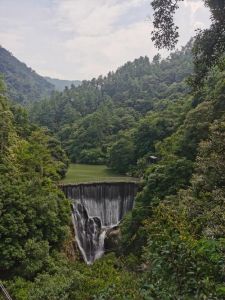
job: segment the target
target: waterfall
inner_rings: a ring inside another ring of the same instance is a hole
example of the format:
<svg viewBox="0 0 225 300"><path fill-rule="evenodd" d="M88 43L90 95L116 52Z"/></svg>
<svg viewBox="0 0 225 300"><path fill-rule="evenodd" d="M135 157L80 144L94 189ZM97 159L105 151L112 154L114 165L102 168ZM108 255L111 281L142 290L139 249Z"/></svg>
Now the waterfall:
<svg viewBox="0 0 225 300"><path fill-rule="evenodd" d="M104 241L107 230L117 226L125 214L133 208L134 200L137 190L137 185L134 183L94 183L90 184L67 185L61 187L67 198L72 199L72 217L75 230L76 240L79 248L87 264L91 264L97 259L101 257L104 253Z"/></svg>

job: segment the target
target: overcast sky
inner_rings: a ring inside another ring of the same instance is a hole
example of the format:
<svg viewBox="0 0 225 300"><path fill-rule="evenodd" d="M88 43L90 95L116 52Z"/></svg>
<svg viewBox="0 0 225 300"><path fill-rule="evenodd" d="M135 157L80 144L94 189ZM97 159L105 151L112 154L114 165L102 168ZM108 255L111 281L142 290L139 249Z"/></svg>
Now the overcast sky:
<svg viewBox="0 0 225 300"><path fill-rule="evenodd" d="M150 34L152 29L151 14L150 0L0 0L0 44L41 75L54 77L62 79L87 79L107 74L109 70L114 70L129 60L146 55L152 58L157 52L151 40ZM203 0L185 0L176 16L177 23L180 27L180 45L184 45L194 34L195 28L209 27L209 12L203 5Z"/></svg>

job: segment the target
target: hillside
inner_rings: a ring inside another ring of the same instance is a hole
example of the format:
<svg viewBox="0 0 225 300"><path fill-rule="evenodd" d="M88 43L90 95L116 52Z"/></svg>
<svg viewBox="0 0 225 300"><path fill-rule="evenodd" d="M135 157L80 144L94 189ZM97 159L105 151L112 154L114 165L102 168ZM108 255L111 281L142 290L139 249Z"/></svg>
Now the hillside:
<svg viewBox="0 0 225 300"><path fill-rule="evenodd" d="M62 91L66 88L64 87L68 87L68 88L72 85L74 85L76 87L80 85L81 83L81 81L77 80L66 80L58 79L54 78L46 77L44 78L49 82L54 85L55 89L55 90L60 91Z"/></svg>
<svg viewBox="0 0 225 300"><path fill-rule="evenodd" d="M152 60L143 56L125 64L115 71L91 80L85 80L77 87L65 88L62 92L53 91L49 97L32 103L25 108L14 104L7 96L3 81L0 77L0 281L13 299L20 300L207 300L225 300L225 88L225 24L224 19L225 1L205 1L201 4L210 11L210 26L197 32L193 40L180 50L172 53L164 60L157 54ZM158 48L174 49L178 37L178 28L173 18L179 2L155 0L151 3L153 10L153 26L152 39ZM8 94L28 92L32 78L28 77L27 90L22 79L20 64L5 51L1 51L15 90L9 87ZM99 177L101 181L135 177L138 184L122 182L97 182ZM86 5L83 12L76 11L77 20L83 20L88 9ZM93 9L94 14L100 19L103 13ZM119 42L114 35L109 34L115 44ZM82 31L86 33L88 28L82 24ZM91 32L91 39L100 38ZM98 56L94 55L94 62L99 63ZM122 19L131 14L130 8ZM87 59L81 66L89 65ZM106 22L107 14L101 21ZM86 50L90 51L85 42Z"/></svg>
<svg viewBox="0 0 225 300"><path fill-rule="evenodd" d="M204 83L203 89L195 93L190 92L185 82L192 70L191 53L185 48L164 60L149 62L148 58L141 58L126 65L110 76L83 82L81 86L54 93L50 99L35 103L31 115L41 124L49 127L54 134L59 137L72 160L95 164L106 162L114 171L135 175L142 178L140 191L134 208L120 224L121 235L117 248L110 249L117 254L105 252L105 256L87 267L75 253L72 260L67 248L73 243L73 233L68 233L70 211L61 197L54 185L59 179L58 174L65 174L66 162L64 153L55 139L46 135L46 131L24 122L24 112L13 108L11 114L4 98L0 96L0 109L3 113L1 129L3 138L0 143L4 159L0 163L4 173L0 178L3 191L0 196L4 209L1 225L4 230L0 271L8 273L10 280L4 280L13 298L20 300L65 299L123 299L124 294L133 300L160 299L219 299L224 299L224 232L224 210L225 188L224 183L225 123L224 106L225 74L221 67L213 68ZM89 176L91 168L95 177L105 172L102 166L71 165L67 178L75 176L74 169L80 178ZM14 222L12 226L8 226L11 214ZM136 97L134 93L132 82L136 82ZM135 98L144 100L138 106ZM148 75L148 84L142 84ZM67 256L60 256L63 251Z"/></svg>
<svg viewBox="0 0 225 300"><path fill-rule="evenodd" d="M38 101L42 98L51 94L52 90L54 90L54 86L41 76L39 75L25 64L21 62L8 51L0 46L0 74L2 74L7 87L8 92L11 99L18 103L25 105L28 103Z"/></svg>
<svg viewBox="0 0 225 300"><path fill-rule="evenodd" d="M115 72L110 72L106 77L100 76L89 81L83 81L79 87L72 86L61 93L53 93L51 97L35 104L31 109L30 115L32 120L39 125L48 127L62 142L69 155L70 159L74 162L93 164L104 164L108 162L110 149L114 143L118 140L119 134L126 131L126 134L130 135L129 130L136 128L140 119L150 112L159 111L176 102L182 103L182 97L189 92L189 88L186 83L186 79L192 72L193 64L192 66L191 43L188 43L182 50L174 52L167 59L161 59L160 56L155 56L151 62L148 57L140 57L132 62L128 62ZM130 160L134 162L140 157L138 149L132 159L127 157L123 161ZM171 131L173 126L171 124L168 130L164 129L164 136ZM126 140L130 139L126 136ZM120 171L124 171L124 167Z"/></svg>

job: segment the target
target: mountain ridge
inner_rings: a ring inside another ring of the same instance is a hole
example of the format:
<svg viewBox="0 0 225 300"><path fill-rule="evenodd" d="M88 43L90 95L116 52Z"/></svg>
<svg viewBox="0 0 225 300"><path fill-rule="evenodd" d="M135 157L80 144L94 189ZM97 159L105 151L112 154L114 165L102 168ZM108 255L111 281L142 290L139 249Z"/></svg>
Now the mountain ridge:
<svg viewBox="0 0 225 300"><path fill-rule="evenodd" d="M56 90L60 92L64 90L66 86L67 88L71 87L71 85L74 85L76 87L78 86L83 82L79 80L66 80L62 79L54 78L47 76L43 77L49 82L54 85Z"/></svg>
<svg viewBox="0 0 225 300"><path fill-rule="evenodd" d="M15 102L19 103L23 105L27 105L28 103L38 101L43 98L50 95L53 90L54 90L54 86L43 78L43 77L36 73L33 69L29 67L18 59L11 53L0 45L0 72L3 76L7 87L7 92L10 98Z"/></svg>
<svg viewBox="0 0 225 300"><path fill-rule="evenodd" d="M49 97L53 91L58 91L60 92L64 90L66 86L70 87L71 85L78 86L82 83L78 80L63 80L55 78L41 76L34 70L25 63L21 61L17 58L9 51L0 45L0 75L2 75L7 87L7 91L9 98L15 102L23 105L27 105L33 102L37 102L44 98Z"/></svg>

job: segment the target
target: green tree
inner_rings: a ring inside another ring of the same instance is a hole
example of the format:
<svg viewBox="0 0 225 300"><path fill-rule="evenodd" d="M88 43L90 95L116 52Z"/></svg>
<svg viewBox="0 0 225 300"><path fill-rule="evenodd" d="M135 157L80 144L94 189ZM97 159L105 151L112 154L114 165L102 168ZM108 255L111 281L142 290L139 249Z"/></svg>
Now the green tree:
<svg viewBox="0 0 225 300"><path fill-rule="evenodd" d="M113 144L110 150L109 157L109 166L114 169L120 173L125 173L129 171L132 164L134 164L134 146L132 140L129 139L129 136L123 136L125 137L121 137L118 141Z"/></svg>
<svg viewBox="0 0 225 300"><path fill-rule="evenodd" d="M58 171L58 162L53 159L53 155L49 148L49 139L44 131L36 128L31 130L32 126L28 126L24 132L21 128L26 127L26 123L23 124L24 115L19 116L20 111L16 109L16 120L10 109L3 91L3 89L0 94L0 109L1 121L0 134L1 138L0 143L1 147L0 158L0 252L1 259L0 264L1 277L10 276L17 274L30 278L46 266L52 251L57 249L61 246L67 235L70 215L69 210L69 204L62 194L58 189L53 180L59 178Z"/></svg>
<svg viewBox="0 0 225 300"><path fill-rule="evenodd" d="M175 297L182 299L224 299L225 292L224 283L224 265L225 261L224 250L225 245L224 236L225 225L224 224L224 218L225 214L223 205L225 188L224 181L224 145L225 126L223 118L221 121L217 121L211 126L208 140L201 142L195 171L192 180L192 185L187 191L181 190L177 196L167 198L165 202L161 202L158 206L152 207L153 211L151 216L145 223L145 232L148 237L148 241L143 253L143 258L147 264L151 266L146 273L143 279L145 285L152 285L146 292L149 297L156 297L162 299L172 299Z"/></svg>
<svg viewBox="0 0 225 300"><path fill-rule="evenodd" d="M224 57L225 45L225 36L224 34L225 30L224 15L225 5L224 1L218 0L203 0L204 5L209 9L211 14L210 18L212 23L209 29L199 30L198 34L196 35L193 49L194 61L194 67L195 73L191 80L192 85L196 88L200 86L211 68L216 65L220 65L220 60ZM152 39L158 48L162 48L173 49L178 41L178 28L174 22L174 15L179 6L179 2L183 0L170 0L166 1L162 0L153 0L151 4L154 11L153 17L154 17L153 23L154 29L152 32Z"/></svg>

